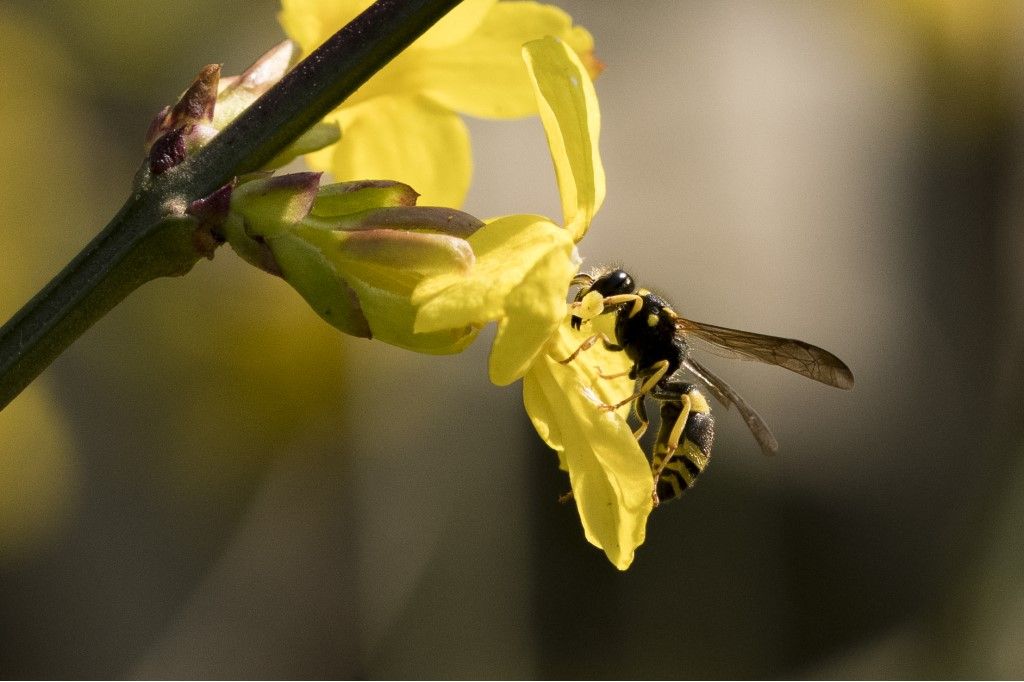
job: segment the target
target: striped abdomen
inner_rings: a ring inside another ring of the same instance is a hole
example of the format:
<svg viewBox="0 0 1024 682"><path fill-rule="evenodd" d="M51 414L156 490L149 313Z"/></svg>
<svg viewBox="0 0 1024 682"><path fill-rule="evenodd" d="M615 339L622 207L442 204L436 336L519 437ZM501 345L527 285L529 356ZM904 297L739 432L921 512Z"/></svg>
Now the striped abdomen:
<svg viewBox="0 0 1024 682"><path fill-rule="evenodd" d="M700 400L702 410L691 409L678 446L673 452L669 442L673 428L681 415L682 407L678 401L661 402L661 422L658 435L654 445L652 459L652 470L656 471L667 455L670 459L657 482L657 493L659 500L663 502L678 497L693 484L709 463L714 433L714 420L707 408L706 401Z"/></svg>

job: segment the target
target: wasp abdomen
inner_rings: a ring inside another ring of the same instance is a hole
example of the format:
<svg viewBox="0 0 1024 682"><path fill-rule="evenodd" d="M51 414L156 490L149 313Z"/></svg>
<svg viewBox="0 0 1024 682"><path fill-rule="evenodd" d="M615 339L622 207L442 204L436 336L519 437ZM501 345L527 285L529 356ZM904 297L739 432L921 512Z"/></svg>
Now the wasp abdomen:
<svg viewBox="0 0 1024 682"><path fill-rule="evenodd" d="M667 457L671 458L665 466L657 483L656 489L659 500L663 502L678 497L693 485L709 463L714 435L714 420L709 412L691 411L687 418L687 422L683 430L683 437L677 448L672 452L669 441L671 432L681 414L681 405L676 402L664 402L661 407L661 424L653 450L652 469L656 471Z"/></svg>

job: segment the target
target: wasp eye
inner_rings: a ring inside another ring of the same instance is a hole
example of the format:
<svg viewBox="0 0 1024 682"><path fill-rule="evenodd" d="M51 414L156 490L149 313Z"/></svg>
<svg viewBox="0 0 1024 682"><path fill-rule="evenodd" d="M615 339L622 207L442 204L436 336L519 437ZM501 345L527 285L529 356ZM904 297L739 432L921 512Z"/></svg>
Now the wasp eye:
<svg viewBox="0 0 1024 682"><path fill-rule="evenodd" d="M633 293L635 287L631 276L622 269L612 271L602 276L596 280L592 288L605 296L610 296Z"/></svg>

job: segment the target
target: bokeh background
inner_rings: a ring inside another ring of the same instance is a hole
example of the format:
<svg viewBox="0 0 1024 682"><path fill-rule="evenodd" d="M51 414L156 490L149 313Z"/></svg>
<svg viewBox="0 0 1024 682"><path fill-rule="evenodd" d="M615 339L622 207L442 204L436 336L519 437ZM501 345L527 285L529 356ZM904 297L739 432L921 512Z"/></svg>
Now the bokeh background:
<svg viewBox="0 0 1024 682"><path fill-rule="evenodd" d="M524 415L519 387L497 388L486 381L487 337L459 357L431 358L339 335L317 319L288 287L245 266L227 249L185 278L149 284L88 333L0 417L0 677L598 677L1019 677L1024 675L1024 359L1024 149L1024 5L1015 0L738 1L558 0L598 41L608 200L581 249L589 264L622 263L693 319L810 340L845 358L858 378L853 393L834 391L773 368L708 359L769 420L783 446L778 458L763 458L739 417L719 408L715 463L685 500L656 510L633 568L621 574L584 540L575 510L555 501L568 482ZM125 198L149 119L211 61L236 73L281 37L273 0L137 3L114 0L3 0L0 13L0 311L6 319L88 241ZM558 216L558 200L540 125L471 121L477 172L466 210L482 216L532 211Z"/></svg>

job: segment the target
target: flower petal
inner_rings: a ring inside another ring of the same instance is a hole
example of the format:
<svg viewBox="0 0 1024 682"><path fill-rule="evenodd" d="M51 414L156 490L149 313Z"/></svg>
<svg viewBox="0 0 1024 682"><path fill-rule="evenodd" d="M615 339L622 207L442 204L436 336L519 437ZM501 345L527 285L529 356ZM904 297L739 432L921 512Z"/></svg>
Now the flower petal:
<svg viewBox="0 0 1024 682"><path fill-rule="evenodd" d="M497 0L463 0L416 41L409 49L416 50L422 48L433 50L443 48L459 43L465 40L478 29L484 19L497 3Z"/></svg>
<svg viewBox="0 0 1024 682"><path fill-rule="evenodd" d="M580 354L570 365L576 372L581 385L589 386L589 393L596 395L599 401L608 404L619 403L634 392L634 382L624 376L632 368L632 361L622 351L608 351L600 342ZM579 330L571 329L567 317L552 338L545 352L557 361L566 358L594 333L603 333L609 338L614 338L615 315L606 315L595 319ZM542 438L549 446L558 451L564 449L564 438L558 434L557 425L549 422L544 426L535 420L534 424ZM631 409L628 404L617 410L623 420L627 419ZM604 379L601 375L622 375L617 380Z"/></svg>
<svg viewBox="0 0 1024 682"><path fill-rule="evenodd" d="M371 5L373 0L332 0L328 2L321 0L282 0L282 10L278 15L279 22L290 37L301 45L304 53L309 53ZM433 49L442 48L465 40L479 25L497 0L464 0L413 43L412 49L426 48Z"/></svg>
<svg viewBox="0 0 1024 682"><path fill-rule="evenodd" d="M420 203L424 205L459 207L462 203L469 186L472 162L467 129L458 116L420 96L375 97L359 106L344 109L336 115L343 132L341 141L326 150L306 157L308 164L320 170L329 170L338 180L376 178L385 178L405 183L421 194Z"/></svg>
<svg viewBox="0 0 1024 682"><path fill-rule="evenodd" d="M598 148L600 116L595 90L585 68L571 48L554 38L546 38L524 45L523 52L537 95L541 117L553 159L563 208L564 223L576 242L580 240L587 230L593 217L603 202L605 194L605 175Z"/></svg>
<svg viewBox="0 0 1024 682"><path fill-rule="evenodd" d="M565 39L578 53L585 54L593 51L593 39L585 29L572 26L572 18L558 7L531 2L502 2L493 5L478 29L461 42L446 49L410 52L397 58L392 68L380 77L388 81L387 90L393 93L420 91L443 106L474 116L486 118L507 118L527 116L536 113L537 105L530 79L523 65L522 44L550 35Z"/></svg>
<svg viewBox="0 0 1024 682"><path fill-rule="evenodd" d="M573 244L564 230L539 216L517 215L494 220L468 238L476 257L476 263L468 275L451 273L429 278L419 285L413 295L413 302L421 306L416 322L416 330L425 332L465 325L479 326L506 317L506 300L516 287L520 286L538 264L551 253L558 253L566 263L572 260ZM561 298L569 283L567 278L555 291Z"/></svg>
<svg viewBox="0 0 1024 682"><path fill-rule="evenodd" d="M608 558L618 569L625 570L631 564L636 548L644 541L646 521L652 507L652 479L650 467L622 414L601 412L598 407L602 400L595 391L590 366L577 360L567 365L560 364L557 359L568 356L577 346L580 338L564 323L545 354L530 368L524 379L524 401L527 411L539 434L560 453L564 468L568 468L574 496L587 540L605 551ZM631 390L627 383L618 382L617 389Z"/></svg>
<svg viewBox="0 0 1024 682"><path fill-rule="evenodd" d="M323 0L282 0L282 9L278 14L278 20L289 37L300 45L304 54L308 54L369 6L373 0L331 0L327 3Z"/></svg>
<svg viewBox="0 0 1024 682"><path fill-rule="evenodd" d="M564 250L556 249L541 258L505 300L506 317L500 321L489 359L489 372L491 380L495 385L507 385L521 378L537 358L566 315L565 291L568 283L576 272L578 264L566 256Z"/></svg>

